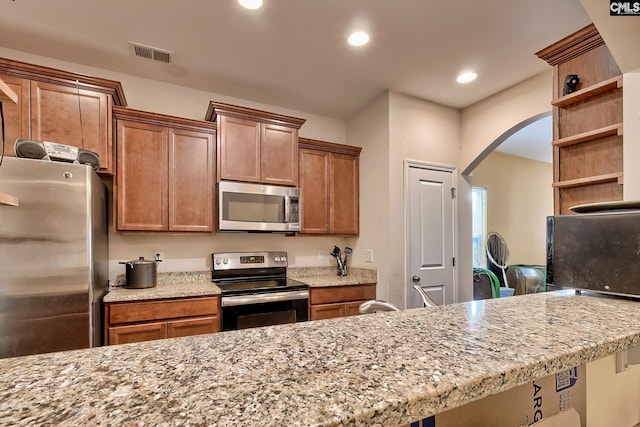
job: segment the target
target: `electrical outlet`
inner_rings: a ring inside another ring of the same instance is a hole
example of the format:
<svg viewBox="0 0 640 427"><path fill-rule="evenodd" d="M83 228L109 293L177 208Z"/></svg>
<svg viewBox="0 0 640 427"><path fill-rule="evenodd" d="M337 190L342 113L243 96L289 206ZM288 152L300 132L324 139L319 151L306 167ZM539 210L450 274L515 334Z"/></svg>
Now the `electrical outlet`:
<svg viewBox="0 0 640 427"><path fill-rule="evenodd" d="M318 253L318 257L320 260L324 260L325 258L325 251L323 250L319 250Z"/></svg>
<svg viewBox="0 0 640 427"><path fill-rule="evenodd" d="M365 262L373 262L373 249L365 249Z"/></svg>
<svg viewBox="0 0 640 427"><path fill-rule="evenodd" d="M153 254L153 260L156 261L164 261L164 253L160 251L154 251Z"/></svg>

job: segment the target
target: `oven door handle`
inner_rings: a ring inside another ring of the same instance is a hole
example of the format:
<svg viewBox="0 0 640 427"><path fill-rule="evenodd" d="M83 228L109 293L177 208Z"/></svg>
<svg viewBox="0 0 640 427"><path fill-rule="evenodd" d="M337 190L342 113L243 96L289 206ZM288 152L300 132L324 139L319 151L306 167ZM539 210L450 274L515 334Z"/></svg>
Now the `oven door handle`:
<svg viewBox="0 0 640 427"><path fill-rule="evenodd" d="M288 301L295 300L308 299L310 293L306 290L300 290L302 291L287 292L263 293L259 294L223 297L221 299L221 304L223 307L238 306L264 303Z"/></svg>

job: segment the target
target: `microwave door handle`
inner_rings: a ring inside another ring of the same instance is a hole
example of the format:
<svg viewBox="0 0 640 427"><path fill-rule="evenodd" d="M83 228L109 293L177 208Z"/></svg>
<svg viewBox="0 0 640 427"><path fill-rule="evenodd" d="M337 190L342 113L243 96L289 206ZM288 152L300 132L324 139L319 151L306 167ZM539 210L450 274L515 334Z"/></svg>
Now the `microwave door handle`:
<svg viewBox="0 0 640 427"><path fill-rule="evenodd" d="M284 199L284 223L289 223L289 218L290 204L290 198L289 196L285 196Z"/></svg>

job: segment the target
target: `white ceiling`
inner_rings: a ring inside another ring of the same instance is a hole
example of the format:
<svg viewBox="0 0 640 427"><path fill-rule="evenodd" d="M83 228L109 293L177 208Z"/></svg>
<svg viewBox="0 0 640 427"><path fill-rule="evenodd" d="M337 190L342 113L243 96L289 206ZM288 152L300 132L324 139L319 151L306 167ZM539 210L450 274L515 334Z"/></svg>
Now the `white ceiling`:
<svg viewBox="0 0 640 427"><path fill-rule="evenodd" d="M455 108L463 108L548 69L548 65L533 53L583 27L591 21L578 0L463 0L456 2L426 0L264 0L264 8L256 11L244 10L233 0L198 0L176 1L138 0L0 0L0 46L66 61L102 68L253 101L340 119L347 118L389 89ZM523 128L504 142L497 151L551 163L551 124L549 117ZM130 41L175 52L172 64L165 64L134 57L129 46ZM361 48L347 46L346 37L355 29L367 30L371 36L370 44ZM475 82L463 86L455 82L456 74L466 69L475 69L480 75Z"/></svg>
<svg viewBox="0 0 640 427"><path fill-rule="evenodd" d="M547 163L552 163L552 116L548 115L524 127L516 132L499 145L495 150L496 151L516 156L523 157Z"/></svg>
<svg viewBox="0 0 640 427"><path fill-rule="evenodd" d="M144 0L0 0L0 46L45 56L306 112L343 119L355 113L384 91L390 89L456 108L462 108L548 69L548 65L533 53L591 22L578 0L462 0L455 2L423 0L266 0L262 10L251 11L240 8L234 0L194 0L172 1ZM129 40L175 52L172 65L132 57L128 46ZM352 48L345 43L346 36L354 29L365 29L371 33L371 42L363 48ZM476 69L480 77L473 83L462 87L455 82L456 73L468 68Z"/></svg>

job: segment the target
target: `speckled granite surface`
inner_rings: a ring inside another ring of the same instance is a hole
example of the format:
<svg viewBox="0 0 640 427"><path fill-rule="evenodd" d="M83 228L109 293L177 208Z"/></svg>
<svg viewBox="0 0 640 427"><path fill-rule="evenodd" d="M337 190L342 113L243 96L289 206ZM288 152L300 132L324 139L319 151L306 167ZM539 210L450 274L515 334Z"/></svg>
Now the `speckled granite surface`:
<svg viewBox="0 0 640 427"><path fill-rule="evenodd" d="M103 300L105 302L138 301L156 299L214 295L220 294L220 289L211 283L211 271L203 272L180 272L158 273L157 284L156 288L140 289L127 289L123 287L125 283L125 275L119 275L115 281L114 286L105 296ZM292 267L287 270L288 276L301 283L313 287L322 287L344 285L376 283L377 279L377 271L369 269L351 268L347 276L336 276L336 268L328 267Z"/></svg>
<svg viewBox="0 0 640 427"><path fill-rule="evenodd" d="M348 276L338 276L336 273L336 268L330 267L290 267L287 271L287 276L312 287L321 287L364 284L377 283L377 270L352 267L348 268Z"/></svg>
<svg viewBox="0 0 640 427"><path fill-rule="evenodd" d="M618 351L640 344L640 302L599 296L576 295L567 290L452 305L277 326L60 353L0 360L0 425L139 425L169 426L198 425L333 426L392 426L413 421L564 369L599 359Z"/></svg>
<svg viewBox="0 0 640 427"><path fill-rule="evenodd" d="M179 272L177 273L158 273L157 282L157 286L153 288L143 289L136 289L116 288L109 291L103 298L104 302L136 301L156 299L199 296L216 295L220 294L219 288L211 283L211 272ZM119 276L116 282L120 286L124 285L124 276Z"/></svg>

